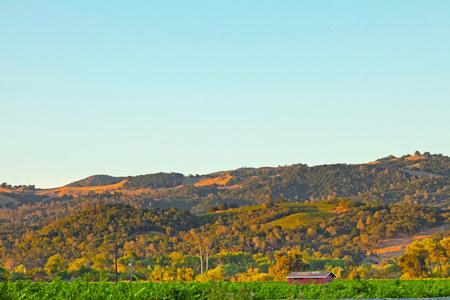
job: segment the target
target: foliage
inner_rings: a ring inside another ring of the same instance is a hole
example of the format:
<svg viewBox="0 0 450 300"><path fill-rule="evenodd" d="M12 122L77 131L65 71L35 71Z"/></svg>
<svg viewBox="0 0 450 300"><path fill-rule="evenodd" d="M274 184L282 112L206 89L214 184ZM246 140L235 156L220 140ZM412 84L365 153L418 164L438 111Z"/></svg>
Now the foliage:
<svg viewBox="0 0 450 300"><path fill-rule="evenodd" d="M447 217L445 212L439 209L414 205L395 205L356 203L343 198L319 203L287 203L275 204L271 207L259 206L231 209L222 213L193 216L188 211L151 209L138 209L124 204L111 204L100 201L93 205L86 204L83 210L74 212L72 216L33 226L20 225L12 228L8 223L0 227L0 255L6 258L5 267L13 272L19 263L28 267L27 275L14 274L25 278L50 280L58 275L64 278L78 277L88 273L97 278L102 273L113 277L114 240L117 241L119 260L118 269L121 276L129 276L128 259L133 258L134 274L142 279L161 280L173 280L180 277L190 281L203 271L213 270L219 266L226 266L223 277L230 280L255 268L277 280L284 280L285 272L314 268L314 259L327 259L329 263L321 267L337 271L342 278L366 277L369 273L378 278L391 278L399 275L399 270L392 268L392 275L377 269L354 269L353 264L358 263L374 248L379 241L402 233L413 234L424 226L435 226L442 223ZM292 226L284 226L288 219L299 215L310 216ZM335 264L336 259L346 260L346 264ZM443 271L435 274L450 275ZM408 268L403 265L406 274Z"/></svg>
<svg viewBox="0 0 450 300"><path fill-rule="evenodd" d="M153 282L141 283L137 282L133 283L121 282L117 285L103 281L95 282L78 279L71 283L61 281L57 278L52 283L36 282L26 282L18 281L14 283L0 283L0 299L41 299L45 298L52 299L206 299L285 299L289 298L302 299L384 298L408 298L445 297L450 295L450 280L372 280L336 281L323 285L305 284L290 285L285 282L226 282L222 283L212 282L169 282L157 283Z"/></svg>
<svg viewBox="0 0 450 300"><path fill-rule="evenodd" d="M128 177L125 186L129 188L168 188L175 187L181 185L183 178L184 180L184 175L179 173L165 173L161 172L159 173L149 174L145 175L133 176Z"/></svg>
<svg viewBox="0 0 450 300"><path fill-rule="evenodd" d="M440 155L424 156L417 160L409 160L410 156L404 156L399 158L389 157L377 160L374 164L357 164L353 165L341 164L315 166L311 167L302 164L273 168L243 169L221 173L220 176L233 176L228 183L229 190L216 185L202 186L187 185L173 190L156 190L147 196L155 200L150 203L163 208L168 208L174 205L181 208L189 209L195 213L205 213L208 207L216 207L221 203L236 203L241 206L250 205L262 205L267 202L270 193L277 204L284 201L291 202L317 202L331 199L348 198L354 201L361 201L375 203L382 201L387 204L393 203L420 204L446 208L450 206L450 158ZM416 169L444 176L442 177L421 177L408 172Z"/></svg>
<svg viewBox="0 0 450 300"><path fill-rule="evenodd" d="M422 241L414 241L412 245L408 246L405 252L398 260L400 266L403 267L403 278L415 278L436 277L448 277L450 274L450 265L447 260L450 256L450 238L446 238L439 241L429 238Z"/></svg>

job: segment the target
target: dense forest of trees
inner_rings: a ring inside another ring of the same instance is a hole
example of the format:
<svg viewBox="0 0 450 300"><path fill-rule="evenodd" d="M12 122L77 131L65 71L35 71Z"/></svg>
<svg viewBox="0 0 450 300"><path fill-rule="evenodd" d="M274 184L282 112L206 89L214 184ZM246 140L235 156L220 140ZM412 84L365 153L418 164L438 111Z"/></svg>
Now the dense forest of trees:
<svg viewBox="0 0 450 300"><path fill-rule="evenodd" d="M3 259L3 268L15 276L40 279L49 279L59 276L67 279L85 274L113 276L114 240L118 244L120 273L126 277L128 260L133 260L135 272L139 278L153 280L197 280L222 279L246 281L251 280L283 280L287 272L294 270L325 269L334 270L341 278L351 278L373 276L377 278L400 277L402 273L409 274L407 260L387 261L377 268L360 262L382 239L404 234L413 234L424 226L436 226L447 220L448 214L440 209L416 205L372 204L339 199L313 204L274 203L271 197L266 197L267 203L261 206L243 207L194 217L188 210L141 209L118 203L112 205L100 200L90 205L86 201L81 211L76 211L64 218L42 219L32 224L22 221L21 216L0 226L0 254ZM450 274L440 263L440 271L425 274L446 276ZM423 277L425 273L404 276ZM292 226L292 217L300 219ZM434 259L434 270L438 264ZM428 263L424 268L431 268Z"/></svg>
<svg viewBox="0 0 450 300"><path fill-rule="evenodd" d="M127 178L127 183L124 185L129 188L150 188L154 189L161 188L170 188L175 187L181 185L185 175L178 173L165 173L161 172L159 173L151 174L135 176L131 176Z"/></svg>

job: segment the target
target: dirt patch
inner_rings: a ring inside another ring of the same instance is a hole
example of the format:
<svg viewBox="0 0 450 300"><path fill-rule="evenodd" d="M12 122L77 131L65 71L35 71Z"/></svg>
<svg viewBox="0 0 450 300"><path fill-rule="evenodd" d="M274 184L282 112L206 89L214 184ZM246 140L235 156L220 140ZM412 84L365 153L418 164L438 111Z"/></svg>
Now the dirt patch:
<svg viewBox="0 0 450 300"><path fill-rule="evenodd" d="M427 227L423 228L418 234L414 236L402 235L396 238L385 240L380 242L378 246L372 252L378 255L378 257L369 256L364 259L365 262L379 263L384 259L388 259L394 257L398 257L404 254L406 247L410 245L415 241L421 241L429 237L435 233L439 232L443 230L445 231L450 229L450 224L447 223L442 226L438 226L431 229Z"/></svg>
<svg viewBox="0 0 450 300"><path fill-rule="evenodd" d="M405 167L409 169L416 168L420 168L420 162L415 164L407 166Z"/></svg>
<svg viewBox="0 0 450 300"><path fill-rule="evenodd" d="M403 172L409 173L410 175L419 177L420 178L431 178L442 177L442 175L435 174L423 171L416 171L404 169Z"/></svg>
<svg viewBox="0 0 450 300"><path fill-rule="evenodd" d="M4 205L8 203L13 203L14 205L17 201L16 199L6 195L1 195L0 193L0 204L4 206Z"/></svg>
<svg viewBox="0 0 450 300"><path fill-rule="evenodd" d="M206 177L202 176L200 177L186 177L182 180L182 184L181 185L183 186L188 185L192 185L198 183L203 179Z"/></svg>

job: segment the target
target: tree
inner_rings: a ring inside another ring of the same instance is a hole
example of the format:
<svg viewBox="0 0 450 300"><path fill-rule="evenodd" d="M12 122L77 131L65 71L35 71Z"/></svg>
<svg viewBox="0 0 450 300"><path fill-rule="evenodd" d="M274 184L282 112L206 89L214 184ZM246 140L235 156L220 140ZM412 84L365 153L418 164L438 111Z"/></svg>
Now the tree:
<svg viewBox="0 0 450 300"><path fill-rule="evenodd" d="M70 262L68 266L68 271L70 272L74 272L79 270L83 268L87 269L90 267L91 263L87 258L81 257L83 258L78 258Z"/></svg>
<svg viewBox="0 0 450 300"><path fill-rule="evenodd" d="M286 276L291 272L296 271L304 271L308 269L308 266L303 262L301 253L296 250L292 250L287 253L276 252L274 256L275 256L277 262L276 265L269 268L269 275L273 276L275 281L282 281L286 280Z"/></svg>
<svg viewBox="0 0 450 300"><path fill-rule="evenodd" d="M209 213L213 213L217 211L218 209L217 207L213 206L208 206L207 211Z"/></svg>
<svg viewBox="0 0 450 300"><path fill-rule="evenodd" d="M4 268L10 272L11 275L13 271L13 268L14 270L16 263L15 265L15 260L12 256L8 254L3 264Z"/></svg>
<svg viewBox="0 0 450 300"><path fill-rule="evenodd" d="M59 253L49 257L44 269L48 274L54 275L62 272L67 270L68 269L68 265L66 260L62 258L60 254Z"/></svg>
<svg viewBox="0 0 450 300"><path fill-rule="evenodd" d="M100 253L98 254L92 258L93 266L92 264L92 269L99 271L110 271L114 268L113 267L114 264L112 259L108 258L106 254L104 253Z"/></svg>
<svg viewBox="0 0 450 300"><path fill-rule="evenodd" d="M269 193L269 195L267 197L266 201L263 206L263 207L267 209L268 208L270 208L274 206L273 197L271 193Z"/></svg>
<svg viewBox="0 0 450 300"><path fill-rule="evenodd" d="M428 270L426 260L427 262L428 251L423 248L420 244L421 243L416 241L411 245L415 247L408 247L405 252L405 254L399 257L398 262L399 266L403 267L403 273L402 278L408 279L415 278L423 278L427 276Z"/></svg>
<svg viewBox="0 0 450 300"><path fill-rule="evenodd" d="M273 281L274 277L269 275L265 273L261 273L259 269L257 268L249 268L249 270L245 273L238 274L238 276L237 280L240 282L244 282L263 281Z"/></svg>
<svg viewBox="0 0 450 300"><path fill-rule="evenodd" d="M196 279L196 280L200 282L213 281L223 281L225 272L225 267L223 266L217 266L217 267L197 276Z"/></svg>
<svg viewBox="0 0 450 300"><path fill-rule="evenodd" d="M198 230L192 229L189 232L190 237L195 245L196 243L197 245L199 250L200 264L200 273L203 274L203 255L202 238Z"/></svg>
<svg viewBox="0 0 450 300"><path fill-rule="evenodd" d="M205 250L206 267L206 271L210 270L209 269L209 251L211 248L213 242L211 238L209 237L207 237L203 239L203 243Z"/></svg>
<svg viewBox="0 0 450 300"><path fill-rule="evenodd" d="M365 225L363 221L361 220L363 219L359 219L359 220L357 224L357 228L361 230L363 230L365 227Z"/></svg>
<svg viewBox="0 0 450 300"><path fill-rule="evenodd" d="M275 204L282 204L287 202L286 199L282 198L278 197L280 198L278 198L275 200Z"/></svg>
<svg viewBox="0 0 450 300"><path fill-rule="evenodd" d="M218 208L219 210L223 211L228 209L228 205L224 202L222 203L218 206Z"/></svg>
<svg viewBox="0 0 450 300"><path fill-rule="evenodd" d="M193 281L194 280L196 275L193 269L191 268L178 268L176 271L176 279L180 281L187 282Z"/></svg>

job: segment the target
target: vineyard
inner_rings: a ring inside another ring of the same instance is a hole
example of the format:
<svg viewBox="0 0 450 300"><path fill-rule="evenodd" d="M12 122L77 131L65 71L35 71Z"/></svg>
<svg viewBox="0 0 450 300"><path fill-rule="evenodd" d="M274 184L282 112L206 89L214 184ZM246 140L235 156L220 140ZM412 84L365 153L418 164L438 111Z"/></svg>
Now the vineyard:
<svg viewBox="0 0 450 300"><path fill-rule="evenodd" d="M337 281L322 285L290 285L286 282L207 282L203 283L199 282L121 282L117 285L103 281L98 282L82 281L80 278L71 283L62 281L58 278L49 283L42 282L25 282L21 281L0 283L0 300L9 299L225 299L255 299L347 299L376 298L410 298L443 297L450 295L450 280L446 279L411 280L369 280Z"/></svg>

